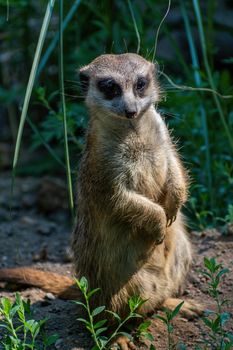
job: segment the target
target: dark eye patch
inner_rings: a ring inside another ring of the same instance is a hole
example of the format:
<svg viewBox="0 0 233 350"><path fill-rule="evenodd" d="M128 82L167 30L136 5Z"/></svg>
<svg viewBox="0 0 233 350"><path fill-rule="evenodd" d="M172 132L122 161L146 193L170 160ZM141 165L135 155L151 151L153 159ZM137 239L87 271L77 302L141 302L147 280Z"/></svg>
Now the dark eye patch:
<svg viewBox="0 0 233 350"><path fill-rule="evenodd" d="M145 91L149 84L149 78L147 77L138 77L137 81L135 85L135 88L136 92L140 95L142 95L144 91Z"/></svg>
<svg viewBox="0 0 233 350"><path fill-rule="evenodd" d="M101 79L97 82L97 86L100 92L101 91L103 93L106 99L111 100L116 97L121 96L122 92L122 90L119 84L116 83L114 79L110 78L104 78L106 79Z"/></svg>

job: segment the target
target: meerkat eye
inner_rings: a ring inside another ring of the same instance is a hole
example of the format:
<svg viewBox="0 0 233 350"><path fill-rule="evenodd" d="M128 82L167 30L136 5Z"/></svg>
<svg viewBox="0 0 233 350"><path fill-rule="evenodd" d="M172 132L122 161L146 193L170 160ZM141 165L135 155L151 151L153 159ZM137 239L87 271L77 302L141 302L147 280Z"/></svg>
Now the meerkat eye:
<svg viewBox="0 0 233 350"><path fill-rule="evenodd" d="M144 77L139 77L136 83L136 88L137 92L141 93L145 90L148 85L148 79Z"/></svg>
<svg viewBox="0 0 233 350"><path fill-rule="evenodd" d="M110 78L105 78L107 79L102 79L97 82L97 86L99 90L103 93L106 99L110 100L121 95L122 93L121 87L112 79Z"/></svg>

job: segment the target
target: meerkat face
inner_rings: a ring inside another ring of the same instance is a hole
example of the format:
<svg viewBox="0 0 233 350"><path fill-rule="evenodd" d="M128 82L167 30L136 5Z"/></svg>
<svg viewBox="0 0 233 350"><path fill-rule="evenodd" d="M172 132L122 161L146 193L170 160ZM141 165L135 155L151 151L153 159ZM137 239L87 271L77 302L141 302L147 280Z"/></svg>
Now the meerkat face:
<svg viewBox="0 0 233 350"><path fill-rule="evenodd" d="M155 79L155 68L153 64L140 56L135 54L123 54L119 55L103 55L98 57L87 66L80 69L80 80L83 92L84 92L87 106L97 115L102 118L114 117L124 119L137 119L154 103L158 101L159 89Z"/></svg>

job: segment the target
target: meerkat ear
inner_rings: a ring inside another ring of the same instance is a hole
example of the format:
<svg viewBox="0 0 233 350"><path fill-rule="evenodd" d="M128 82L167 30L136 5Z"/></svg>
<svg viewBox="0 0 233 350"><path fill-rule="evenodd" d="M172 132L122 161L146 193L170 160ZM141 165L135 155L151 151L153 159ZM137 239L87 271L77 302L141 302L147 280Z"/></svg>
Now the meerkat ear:
<svg viewBox="0 0 233 350"><path fill-rule="evenodd" d="M86 66L82 68L79 71L79 76L81 87L81 89L85 97L87 94L87 93L89 86L89 81L90 79L88 66Z"/></svg>

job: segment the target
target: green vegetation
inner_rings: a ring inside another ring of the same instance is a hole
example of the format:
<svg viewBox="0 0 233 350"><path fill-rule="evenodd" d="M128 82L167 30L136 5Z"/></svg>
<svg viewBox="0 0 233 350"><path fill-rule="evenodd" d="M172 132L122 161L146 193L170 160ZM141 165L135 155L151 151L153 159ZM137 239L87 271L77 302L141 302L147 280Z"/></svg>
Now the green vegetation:
<svg viewBox="0 0 233 350"><path fill-rule="evenodd" d="M204 265L206 269L201 273L208 278L208 293L214 300L216 304L216 311L211 310L207 310L207 317L203 317L203 320L208 330L208 338L204 340L206 346L204 350L209 348L219 350L224 350L231 349L233 345L233 334L226 331L225 327L225 323L231 319L231 315L227 312L223 312L222 308L225 303L226 305L228 301L221 296L219 286L220 288L221 277L225 274L229 272L229 270L222 267L222 265L217 263L215 259L213 258L210 259L204 258Z"/></svg>
<svg viewBox="0 0 233 350"><path fill-rule="evenodd" d="M77 286L81 291L84 298L84 302L76 301L75 303L82 306L85 310L86 318L79 318L78 320L83 323L88 331L91 335L95 344L92 350L108 349L111 344L117 336L124 335L133 341L139 339L148 339L151 343L150 350L156 350L156 340L148 329L151 324L151 320L142 321L133 333L126 333L123 327L133 318L142 318L142 316L136 312L145 301L136 296L129 299L129 313L127 317L122 320L119 315L110 311L105 309L105 306L100 306L91 311L90 300L93 295L101 290L97 289L89 290L87 279L83 277L79 280L76 279ZM195 350L228 350L232 349L233 343L233 335L225 329L225 324L231 320L231 315L227 312L223 312L222 307L227 304L227 300L220 296L220 285L223 275L229 273L228 269L223 268L221 264L218 264L214 258L204 258L204 264L205 268L201 273L208 278L207 289L208 294L216 302L216 310L206 310L205 315L202 319L208 331L201 335L201 343L204 345L196 345ZM172 310L166 308L162 308L163 314L155 314L152 318L159 319L166 326L167 334L167 350L177 349L184 350L188 349L186 345L180 342L176 343L173 338L174 325L173 323L174 319L179 313L184 301L183 301ZM108 332L108 336L104 335L109 328L105 312L111 313L117 325L114 331L111 328L111 333ZM94 318L98 315L98 321ZM100 319L100 314L103 317Z"/></svg>
<svg viewBox="0 0 233 350"><path fill-rule="evenodd" d="M1 298L0 313L0 329L2 328L5 332L3 337L4 339L0 344L2 344L4 350L24 350L28 349L35 350L44 350L49 349L50 345L54 344L58 338L57 334L47 336L44 328L47 320L45 319L38 321L32 318L32 313L29 300L25 301L22 299L19 293L16 293L15 303L13 303L7 298Z"/></svg>
<svg viewBox="0 0 233 350"><path fill-rule="evenodd" d="M174 344L172 337L172 335L174 328L172 324L172 321L179 312L181 308L184 303L184 301L181 302L181 303L176 306L173 310L170 310L166 308L163 308L164 314L164 316L158 315L159 314L154 315L154 318L160 319L166 326L167 332L167 349L170 350L174 349L176 345L177 344Z"/></svg>
<svg viewBox="0 0 233 350"><path fill-rule="evenodd" d="M143 2L121 0L110 2L106 0L89 2L76 0L64 2L64 12L62 1L41 0L39 7L37 1L13 0L0 2L0 29L4 34L4 41L1 46L3 64L0 73L0 100L6 119L4 123L11 127L11 141L15 142L18 133L14 162L14 169L22 173L67 173L70 203L71 210L73 206L72 181L71 176L76 172L79 156L84 143L84 135L88 119L79 87L77 68L87 63L100 54L107 53L137 52L147 58L152 60L155 54L162 93L162 98L158 108L165 118L175 138L179 140L178 146L191 176L190 200L185 211L198 228L219 224L229 216L233 186L233 142L232 77L231 71L233 58L220 56L221 48L216 46L216 36L223 37L226 32L233 33L233 28L225 23L216 22L214 15L221 4L216 1L209 0L204 10L198 0L188 2L175 0L170 2L148 0ZM32 158L28 164L18 164L20 147L23 153L29 145ZM19 129L18 131L19 110L23 105Z"/></svg>
<svg viewBox="0 0 233 350"><path fill-rule="evenodd" d="M101 350L108 349L117 336L123 335L127 337L132 341L147 339L150 343L150 350L156 350L156 340L149 329L151 322L150 320L143 320L141 316L137 311L145 301L135 296L129 299L129 313L123 320L118 314L108 310L107 311L105 306L99 306L92 310L91 307L91 299L96 293L100 292L100 288L89 290L87 278L83 277L79 280L75 280L78 287L81 291L84 298L83 302L79 301L74 301L84 309L84 317L78 319L86 328L91 335L94 343L93 350ZM44 329L46 319L39 321L32 319L32 314L29 300L25 302L17 292L15 303L13 303L7 298L1 298L0 315L0 327L5 328L3 344L5 350L45 350L58 339L58 335L47 336ZM226 323L231 321L231 315L227 312L223 310L223 306L227 307L227 301L222 294L220 289L220 285L222 281L222 276L228 273L228 269L223 268L214 258L204 258L204 264L205 268L201 273L208 279L207 286L207 291L209 295L215 302L216 306L215 310L206 310L205 315L202 319L206 329L200 336L200 340L201 345L196 345L195 350L228 350L232 349L233 343L233 335L226 330ZM174 319L178 314L183 304L183 300L173 311L163 307L163 313L156 314L152 317L158 319L166 326L167 334L167 350L177 349L184 350L188 349L186 345L180 342L176 343L173 338L174 324ZM142 319L142 321L132 333L125 330L127 325L129 329L130 321L136 318ZM106 315L111 314L116 324L115 328L109 326Z"/></svg>
<svg viewBox="0 0 233 350"><path fill-rule="evenodd" d="M78 320L84 324L86 328L91 334L91 335L95 344L95 346L91 349L96 350L108 349L116 337L123 335L127 337L131 340L134 338L128 333L124 331L123 326L129 321L135 318L143 318L140 314L136 313L136 311L145 301L138 297L133 297L129 299L129 313L127 317L123 319L116 313L105 309L105 306L100 306L91 311L90 304L90 300L93 295L99 291L99 289L89 290L88 287L88 283L87 278L83 277L79 280L76 279L76 283L78 287L81 291L85 299L85 303L79 301L75 301L76 304L81 305L85 310L88 318L79 318ZM107 319L105 318L100 319L100 314L104 315L102 313L106 312L114 318L117 325L115 329L111 333L107 338L106 334L107 329L108 331ZM137 336L141 335L148 336L147 323L143 322L138 328ZM95 322L95 318L98 314L98 320Z"/></svg>

